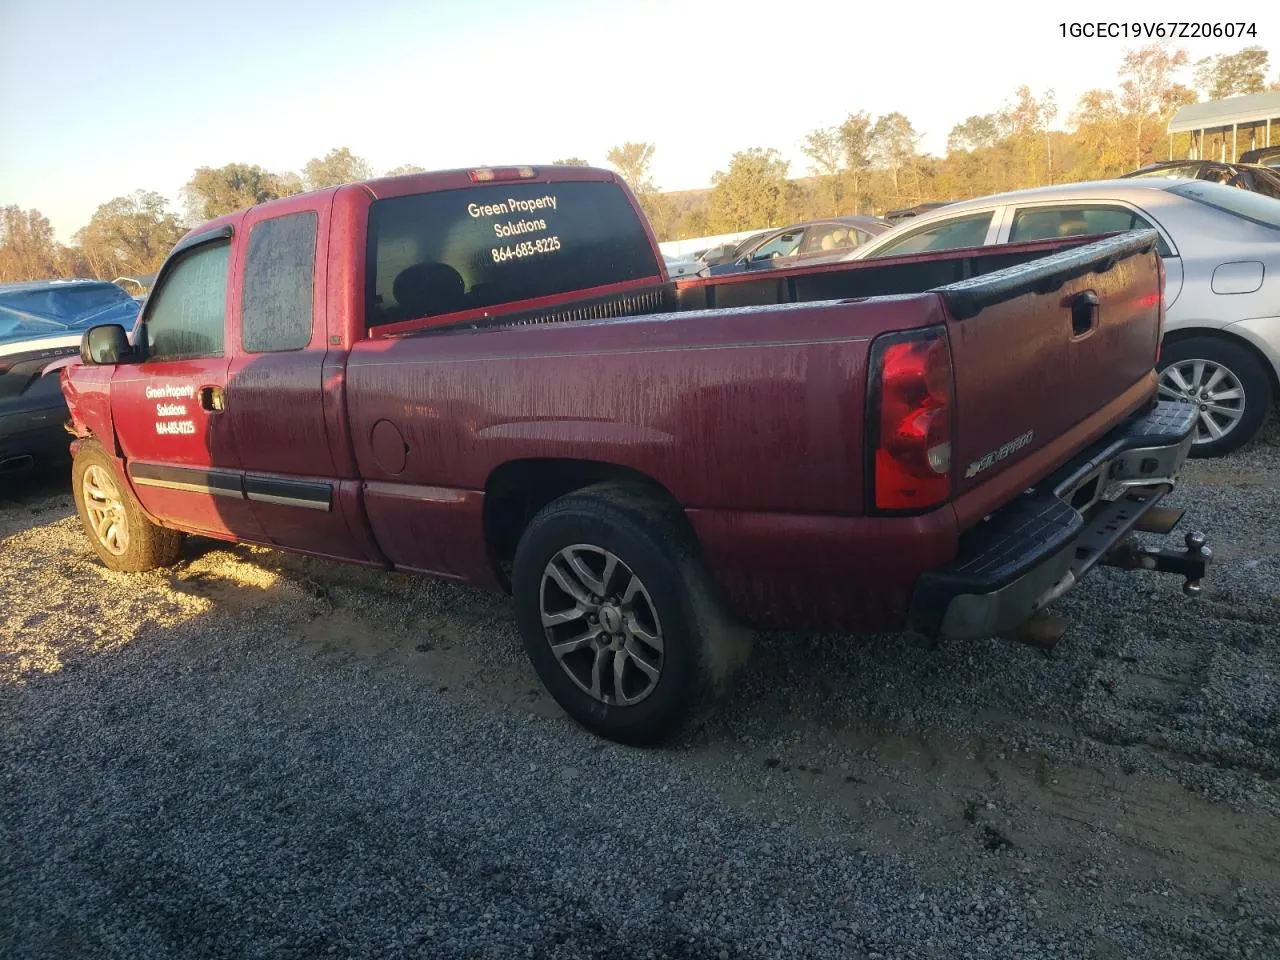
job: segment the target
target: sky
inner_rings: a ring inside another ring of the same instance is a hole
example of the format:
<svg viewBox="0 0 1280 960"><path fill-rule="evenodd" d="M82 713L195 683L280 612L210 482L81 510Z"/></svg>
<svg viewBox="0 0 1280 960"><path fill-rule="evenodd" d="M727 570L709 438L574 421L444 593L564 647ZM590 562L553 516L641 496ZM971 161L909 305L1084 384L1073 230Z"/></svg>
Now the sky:
<svg viewBox="0 0 1280 960"><path fill-rule="evenodd" d="M1024 82L1038 95L1055 90L1062 124L1079 94L1092 87L1113 87L1124 51L1146 41L1062 37L1062 21L1115 21L1121 4L1080 0L1072 4L889 3L672 0L361 0L217 0L211 2L0 0L0 203L42 210L65 243L102 202L140 188L158 191L179 210L182 187L197 167L244 161L282 172L344 145L380 172L407 162L430 169L546 162L575 155L603 167L609 147L629 140L655 143L654 180L664 191L705 187L736 151L756 146L778 148L796 176L810 172L800 146L808 130L838 123L851 111L903 112L923 134L922 149L941 155L950 128L970 115L995 111ZM1213 5L1169 0L1160 4L1124 4L1133 19L1187 20L1223 16L1257 25L1256 39L1178 40L1194 60L1258 44L1272 51L1272 74L1280 70L1280 4Z"/></svg>

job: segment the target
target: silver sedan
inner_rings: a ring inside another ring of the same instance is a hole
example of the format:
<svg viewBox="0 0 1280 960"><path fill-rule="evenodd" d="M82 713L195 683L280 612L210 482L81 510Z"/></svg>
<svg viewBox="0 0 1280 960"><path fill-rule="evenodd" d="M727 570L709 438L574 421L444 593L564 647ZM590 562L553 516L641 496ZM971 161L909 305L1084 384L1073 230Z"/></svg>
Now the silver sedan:
<svg viewBox="0 0 1280 960"><path fill-rule="evenodd" d="M1193 456L1220 456L1250 441L1266 420L1280 388L1280 200L1210 182L1185 179L1121 179L1030 189L950 204L897 226L841 259L858 260L949 249L1152 228L1160 234L1160 250L1166 273L1166 330L1160 358L1160 393L1199 406L1200 416Z"/></svg>

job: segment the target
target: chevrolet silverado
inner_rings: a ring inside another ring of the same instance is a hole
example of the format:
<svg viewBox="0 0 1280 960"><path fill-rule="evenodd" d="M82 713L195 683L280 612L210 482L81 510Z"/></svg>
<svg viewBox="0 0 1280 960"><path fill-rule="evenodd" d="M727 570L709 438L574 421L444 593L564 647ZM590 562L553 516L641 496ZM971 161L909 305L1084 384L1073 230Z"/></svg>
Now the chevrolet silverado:
<svg viewBox="0 0 1280 960"><path fill-rule="evenodd" d="M74 498L90 543L111 570L142 571L177 562L184 533L257 544L509 590L527 652L542 681L569 715L604 737L635 744L662 742L702 719L747 654L752 628L906 631L937 641L1013 635L1098 563L1179 572L1194 592L1210 555L1200 534L1188 535L1186 551L1134 546L1134 531L1169 532L1177 516L1161 507L1193 440L1192 408L1157 401L1155 369L1163 315L1161 266L1151 230L730 276L671 279L631 191L613 173L581 167L515 167L449 171L370 180L266 203L193 228L171 252L132 333L117 324L93 328L60 374L71 415Z"/></svg>

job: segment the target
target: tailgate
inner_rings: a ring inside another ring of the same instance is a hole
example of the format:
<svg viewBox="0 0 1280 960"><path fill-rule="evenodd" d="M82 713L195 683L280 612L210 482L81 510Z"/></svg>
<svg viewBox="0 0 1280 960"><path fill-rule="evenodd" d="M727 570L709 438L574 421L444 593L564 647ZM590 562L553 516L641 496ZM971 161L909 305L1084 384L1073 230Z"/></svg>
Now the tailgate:
<svg viewBox="0 0 1280 960"><path fill-rule="evenodd" d="M1000 474L1074 427L1094 417L1086 443L1115 425L1100 412L1153 370L1161 328L1161 278L1154 231L1132 231L958 283L934 289L946 302L956 390L956 419L953 456L956 495L960 495Z"/></svg>

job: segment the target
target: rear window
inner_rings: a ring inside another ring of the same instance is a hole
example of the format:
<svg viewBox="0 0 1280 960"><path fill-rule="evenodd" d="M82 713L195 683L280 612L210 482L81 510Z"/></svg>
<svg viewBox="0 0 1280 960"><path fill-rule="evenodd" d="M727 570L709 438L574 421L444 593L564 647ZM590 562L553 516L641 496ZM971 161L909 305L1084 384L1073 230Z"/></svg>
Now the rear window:
<svg viewBox="0 0 1280 960"><path fill-rule="evenodd" d="M618 186L608 182L508 183L374 201L370 213L366 316L369 327L501 305L660 275L658 262L639 218Z"/></svg>
<svg viewBox="0 0 1280 960"><path fill-rule="evenodd" d="M1170 192L1269 227L1280 228L1280 200L1247 190L1201 181L1169 187Z"/></svg>

